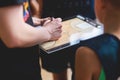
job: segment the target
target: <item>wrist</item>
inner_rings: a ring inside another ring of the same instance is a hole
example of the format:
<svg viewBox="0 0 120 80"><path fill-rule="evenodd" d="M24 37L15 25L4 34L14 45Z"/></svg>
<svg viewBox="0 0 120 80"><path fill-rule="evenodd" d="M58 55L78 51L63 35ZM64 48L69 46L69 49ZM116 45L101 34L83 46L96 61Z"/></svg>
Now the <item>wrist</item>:
<svg viewBox="0 0 120 80"><path fill-rule="evenodd" d="M49 31L44 27L42 27L43 30L46 37L46 41L50 41L51 40L51 36Z"/></svg>

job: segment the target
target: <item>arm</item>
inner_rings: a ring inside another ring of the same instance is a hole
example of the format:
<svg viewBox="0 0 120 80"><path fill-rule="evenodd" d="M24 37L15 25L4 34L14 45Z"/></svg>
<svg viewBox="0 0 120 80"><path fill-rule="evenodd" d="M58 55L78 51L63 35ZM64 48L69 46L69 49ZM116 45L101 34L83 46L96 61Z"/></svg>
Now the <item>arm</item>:
<svg viewBox="0 0 120 80"><path fill-rule="evenodd" d="M42 13L42 0L30 0L30 3L32 14L34 17L40 17Z"/></svg>
<svg viewBox="0 0 120 80"><path fill-rule="evenodd" d="M43 7L42 9L43 5L43 0L37 0L39 4L39 14L41 18L42 15L42 11Z"/></svg>
<svg viewBox="0 0 120 80"><path fill-rule="evenodd" d="M47 22L52 21L51 18L52 17L42 18L32 17L33 22L35 26L43 26L44 23L46 23L46 20Z"/></svg>
<svg viewBox="0 0 120 80"><path fill-rule="evenodd" d="M33 46L40 43L50 40L54 40L58 39L61 35L60 36L61 30L60 25L61 27L60 21L56 22L58 21L53 21L50 23L46 25L44 26L46 27L36 28L35 28L24 22L23 17L23 9L22 5L15 5L17 6L12 6L1 8L0 9L0 36L1 40L5 43L6 46L11 48L18 47L26 47ZM56 27L59 27L59 29L58 31Z"/></svg>
<svg viewBox="0 0 120 80"><path fill-rule="evenodd" d="M76 54L75 63L75 80L99 80L99 77L101 69L101 65L97 56L96 53L89 48L85 47L81 47L77 50Z"/></svg>

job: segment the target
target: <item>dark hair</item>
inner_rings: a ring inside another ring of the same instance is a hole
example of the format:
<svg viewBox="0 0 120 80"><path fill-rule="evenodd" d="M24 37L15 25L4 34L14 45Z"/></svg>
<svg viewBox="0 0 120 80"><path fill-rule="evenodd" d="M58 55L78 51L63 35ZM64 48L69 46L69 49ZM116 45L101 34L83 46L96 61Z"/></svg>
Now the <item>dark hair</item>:
<svg viewBox="0 0 120 80"><path fill-rule="evenodd" d="M120 7L120 0L103 0L108 3L109 3L114 7L119 9Z"/></svg>

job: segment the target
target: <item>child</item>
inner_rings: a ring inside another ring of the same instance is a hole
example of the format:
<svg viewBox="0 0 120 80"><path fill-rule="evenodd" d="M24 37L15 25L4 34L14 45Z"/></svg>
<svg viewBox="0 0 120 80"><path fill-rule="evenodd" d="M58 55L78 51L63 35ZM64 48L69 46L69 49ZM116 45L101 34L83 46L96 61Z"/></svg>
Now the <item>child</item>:
<svg viewBox="0 0 120 80"><path fill-rule="evenodd" d="M95 10L96 16L99 20L100 22L104 24L104 34L101 35L92 39L86 40L87 41L82 41L80 42L80 46L77 50L76 54L75 67L75 80L118 80L118 76L120 76L120 62L119 58L120 48L120 0L95 0Z"/></svg>

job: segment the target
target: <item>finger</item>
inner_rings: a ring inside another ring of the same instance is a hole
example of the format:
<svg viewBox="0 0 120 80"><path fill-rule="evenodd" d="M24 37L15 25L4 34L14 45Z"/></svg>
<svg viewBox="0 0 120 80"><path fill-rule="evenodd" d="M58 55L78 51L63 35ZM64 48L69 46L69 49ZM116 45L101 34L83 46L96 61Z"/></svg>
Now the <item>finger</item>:
<svg viewBox="0 0 120 80"><path fill-rule="evenodd" d="M45 20L47 21L43 21L41 25L43 26L49 23L50 22L52 21L50 20Z"/></svg>
<svg viewBox="0 0 120 80"><path fill-rule="evenodd" d="M57 29L53 32L56 33L61 34L62 32L62 30L61 29Z"/></svg>
<svg viewBox="0 0 120 80"><path fill-rule="evenodd" d="M44 21L42 25L46 25L48 23L52 21L50 20L46 20L45 23Z"/></svg>
<svg viewBox="0 0 120 80"><path fill-rule="evenodd" d="M48 18L43 18L43 20L51 20L51 17L46 17Z"/></svg>
<svg viewBox="0 0 120 80"><path fill-rule="evenodd" d="M62 19L60 18L55 18L60 22L62 22Z"/></svg>

